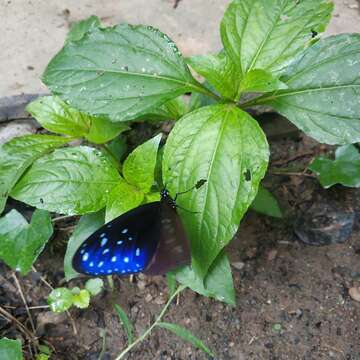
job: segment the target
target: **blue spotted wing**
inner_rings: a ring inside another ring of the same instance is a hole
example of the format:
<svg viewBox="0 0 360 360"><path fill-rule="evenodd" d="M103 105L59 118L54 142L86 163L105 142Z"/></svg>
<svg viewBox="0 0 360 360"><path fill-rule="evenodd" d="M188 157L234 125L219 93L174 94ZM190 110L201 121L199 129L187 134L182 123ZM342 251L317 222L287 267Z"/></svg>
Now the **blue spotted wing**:
<svg viewBox="0 0 360 360"><path fill-rule="evenodd" d="M90 236L75 253L72 262L74 269L80 273L98 276L116 274L124 275L142 272L153 275L162 274L179 266L188 264L190 260L190 253L186 235L175 207L173 201L165 196L158 202L142 205L124 214L105 225Z"/></svg>

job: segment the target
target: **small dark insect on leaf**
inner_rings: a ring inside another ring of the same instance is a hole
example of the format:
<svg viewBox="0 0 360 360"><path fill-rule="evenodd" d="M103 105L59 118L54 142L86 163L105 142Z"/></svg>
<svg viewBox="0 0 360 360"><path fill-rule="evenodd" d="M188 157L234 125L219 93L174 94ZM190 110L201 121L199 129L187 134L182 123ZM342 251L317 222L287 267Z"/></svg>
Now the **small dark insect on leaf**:
<svg viewBox="0 0 360 360"><path fill-rule="evenodd" d="M40 203L43 204L44 202L43 198L40 198Z"/></svg>
<svg viewBox="0 0 360 360"><path fill-rule="evenodd" d="M314 38L318 35L318 31L317 33L316 31L312 29L311 31L312 35L312 38Z"/></svg>
<svg viewBox="0 0 360 360"><path fill-rule="evenodd" d="M251 179L251 173L249 169L247 169L244 173L245 179L246 181L250 181Z"/></svg>
<svg viewBox="0 0 360 360"><path fill-rule="evenodd" d="M128 66L124 66L125 71L129 71L129 70Z"/></svg>
<svg viewBox="0 0 360 360"><path fill-rule="evenodd" d="M204 185L207 181L206 179L202 179L200 180L196 183L195 188L198 189Z"/></svg>

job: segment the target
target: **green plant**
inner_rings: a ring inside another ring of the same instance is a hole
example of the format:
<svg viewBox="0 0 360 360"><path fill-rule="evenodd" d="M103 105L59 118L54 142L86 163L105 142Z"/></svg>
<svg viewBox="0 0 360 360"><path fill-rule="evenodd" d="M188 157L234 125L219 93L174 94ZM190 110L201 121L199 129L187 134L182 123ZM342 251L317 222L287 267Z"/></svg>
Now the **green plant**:
<svg viewBox="0 0 360 360"><path fill-rule="evenodd" d="M91 296L95 296L99 294L102 290L103 286L103 281L97 277L93 279L89 279L85 284L85 288L81 289L78 287L74 287L71 289L65 288L65 287L53 289L48 297L48 303L52 312L59 313L64 312L74 306L81 309L87 308L89 305Z"/></svg>
<svg viewBox="0 0 360 360"><path fill-rule="evenodd" d="M78 276L71 267L71 258L82 241L105 222L140 204L158 199L158 192L164 182L172 195L192 187L200 178L208 180L201 190L183 195L178 202L182 208L191 209L194 213L179 211L191 241L192 265L168 274L173 288L176 280L200 294L233 304L235 300L230 264L224 249L234 236L245 213L254 201L269 161L269 149L266 137L258 123L245 110L257 106L270 106L287 118L306 134L323 143L344 145L360 142L360 34L344 34L320 39L319 34L325 31L334 6L330 0L234 0L226 10L220 29L224 49L219 54L196 56L185 60L176 46L165 34L149 26L135 26L124 24L106 28L94 16L76 25L71 31L64 46L49 64L42 79L52 92L52 96L41 98L30 104L28 110L44 128L59 135L34 135L13 139L1 148L0 167L0 212L9 196L40 209L68 215L83 215L69 242L65 262L65 273L68 280ZM124 136L133 123L147 121L155 124L165 119L173 119L175 124L162 151L158 151L161 135L156 136L138 147L124 160ZM272 196L262 189L254 209L263 209L262 203ZM282 215L275 204L261 211L274 216ZM204 83L195 80L188 66L206 79ZM75 139L82 139L83 146L66 146ZM15 263L0 251L0 255L11 267ZM192 96L188 105L181 96L190 92Z"/></svg>

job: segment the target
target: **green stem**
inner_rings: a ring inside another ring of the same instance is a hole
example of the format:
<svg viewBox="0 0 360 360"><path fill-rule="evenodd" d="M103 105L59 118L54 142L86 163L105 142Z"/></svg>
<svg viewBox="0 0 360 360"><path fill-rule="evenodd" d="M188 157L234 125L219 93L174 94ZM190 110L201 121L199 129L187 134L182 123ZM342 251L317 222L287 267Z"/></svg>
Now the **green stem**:
<svg viewBox="0 0 360 360"><path fill-rule="evenodd" d="M187 287L182 285L178 287L178 288L172 295L167 302L159 315L156 319L154 323L144 332L144 334L139 337L126 348L121 352L121 354L117 356L115 360L119 360L123 359L126 354L134 347L145 339L157 325L159 323L166 312L171 303L178 294L186 288Z"/></svg>
<svg viewBox="0 0 360 360"><path fill-rule="evenodd" d="M193 85L194 91L197 92L201 93L207 96L212 98L218 102L222 101L222 98L208 89L199 82L196 81L196 85Z"/></svg>
<svg viewBox="0 0 360 360"><path fill-rule="evenodd" d="M108 276L107 277L108 283L111 290L112 292L114 289L114 284L113 279L111 275L110 275Z"/></svg>

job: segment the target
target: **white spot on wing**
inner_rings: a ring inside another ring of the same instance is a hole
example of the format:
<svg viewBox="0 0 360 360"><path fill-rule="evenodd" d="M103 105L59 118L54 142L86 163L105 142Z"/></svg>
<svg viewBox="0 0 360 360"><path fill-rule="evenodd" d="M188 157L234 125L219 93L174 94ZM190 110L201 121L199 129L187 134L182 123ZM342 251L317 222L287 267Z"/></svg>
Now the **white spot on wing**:
<svg viewBox="0 0 360 360"><path fill-rule="evenodd" d="M90 262L89 265L91 267L93 267L94 266L94 262Z"/></svg>
<svg viewBox="0 0 360 360"><path fill-rule="evenodd" d="M125 263L128 263L129 262L129 258L128 257L124 257L124 259L123 259Z"/></svg>
<svg viewBox="0 0 360 360"><path fill-rule="evenodd" d="M116 262L117 257L115 256L114 256L111 258L111 262Z"/></svg>
<svg viewBox="0 0 360 360"><path fill-rule="evenodd" d="M99 267L103 266L104 262L102 261L101 260L98 264L98 268Z"/></svg>
<svg viewBox="0 0 360 360"><path fill-rule="evenodd" d="M104 255L105 254L109 252L110 251L109 248L106 248L103 252L102 254Z"/></svg>
<svg viewBox="0 0 360 360"><path fill-rule="evenodd" d="M126 228L122 230L122 234L126 234L128 231L128 229Z"/></svg>
<svg viewBox="0 0 360 360"><path fill-rule="evenodd" d="M117 241L117 244L120 245L124 242L120 240L121 241Z"/></svg>
<svg viewBox="0 0 360 360"><path fill-rule="evenodd" d="M137 248L136 251L136 256L140 256L140 248Z"/></svg>
<svg viewBox="0 0 360 360"><path fill-rule="evenodd" d="M85 253L82 258L83 261L87 261L89 257L89 254L87 253Z"/></svg>
<svg viewBox="0 0 360 360"><path fill-rule="evenodd" d="M101 242L101 247L105 246L108 240L107 238L103 238Z"/></svg>

